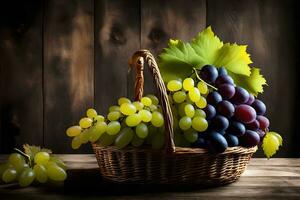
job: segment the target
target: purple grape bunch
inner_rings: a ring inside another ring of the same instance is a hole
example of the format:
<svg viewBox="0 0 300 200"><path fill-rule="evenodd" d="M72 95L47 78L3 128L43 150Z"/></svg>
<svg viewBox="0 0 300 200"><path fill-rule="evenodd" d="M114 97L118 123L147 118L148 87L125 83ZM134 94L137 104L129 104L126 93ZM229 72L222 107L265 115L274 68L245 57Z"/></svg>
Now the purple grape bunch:
<svg viewBox="0 0 300 200"><path fill-rule="evenodd" d="M206 148L214 152L224 152L227 147L241 146L246 147L252 147L258 145L262 140L269 125L269 120L264 115L266 112L266 106L261 100L257 99L245 89L239 86L235 86L234 81L227 71L224 67L217 68L211 65L205 65L198 73L201 79L217 88L218 89L209 93L206 98L208 104L204 109L209 125L207 131L199 136L197 141L193 144L195 147Z"/></svg>

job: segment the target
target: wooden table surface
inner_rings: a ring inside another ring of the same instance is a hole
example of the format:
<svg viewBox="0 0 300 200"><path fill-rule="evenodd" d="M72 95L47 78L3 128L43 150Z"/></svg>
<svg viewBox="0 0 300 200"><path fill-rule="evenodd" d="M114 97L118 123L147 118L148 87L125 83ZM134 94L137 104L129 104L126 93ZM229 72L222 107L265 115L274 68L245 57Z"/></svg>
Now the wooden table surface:
<svg viewBox="0 0 300 200"><path fill-rule="evenodd" d="M108 183L102 180L98 170L96 161L94 155L58 155L68 164L68 178L63 185L57 186L40 186L24 188L20 188L14 185L0 185L0 200L12 199L33 200L31 199L46 200L83 199L87 200L94 199L203 199L207 200L212 199L216 200L216 197L220 197L220 200L233 199L282 199L287 200L292 199L296 199L300 200L300 159L286 158L274 158L269 160L265 159L257 158L252 159L246 171L238 181L229 185L216 188L200 189L196 187L188 187L180 188L152 186L130 185L120 185ZM7 156L0 156L1 163Z"/></svg>

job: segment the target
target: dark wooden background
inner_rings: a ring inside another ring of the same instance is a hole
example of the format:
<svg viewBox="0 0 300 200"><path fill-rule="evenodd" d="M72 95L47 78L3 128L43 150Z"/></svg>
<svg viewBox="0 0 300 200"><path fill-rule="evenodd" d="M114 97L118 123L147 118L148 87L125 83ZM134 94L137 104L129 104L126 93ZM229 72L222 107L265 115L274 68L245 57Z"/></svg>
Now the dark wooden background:
<svg viewBox="0 0 300 200"><path fill-rule="evenodd" d="M267 116L271 119L271 129L277 131L283 135L285 141L284 146L278 155L284 157L300 156L300 137L296 126L298 106L295 101L298 97L296 76L299 71L296 66L296 34L296 1L256 0L168 0L57 0L25 1L9 0L1 2L0 10L0 148L0 152L8 152L14 144L20 145L26 143L41 145L51 148L57 153L67 153L92 152L88 146L76 151L71 150L70 141L65 135L65 129L78 121L88 107L94 107L101 113L106 113L108 107L120 96L132 94L131 78L127 76L127 60L136 49L147 48L157 55L166 44L169 38L178 38L188 40L210 24L218 36L225 41L247 44L255 66L259 66L268 81L269 87L265 87L265 93L261 97L268 106ZM151 78L146 77L147 92L153 92Z"/></svg>

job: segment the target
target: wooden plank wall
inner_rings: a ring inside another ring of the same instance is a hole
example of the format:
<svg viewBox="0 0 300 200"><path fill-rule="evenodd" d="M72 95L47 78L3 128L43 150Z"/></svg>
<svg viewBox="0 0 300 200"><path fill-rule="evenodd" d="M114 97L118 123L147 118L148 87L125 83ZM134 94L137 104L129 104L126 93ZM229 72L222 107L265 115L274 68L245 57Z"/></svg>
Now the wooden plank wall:
<svg viewBox="0 0 300 200"><path fill-rule="evenodd" d="M139 48L150 49L156 56L166 46L168 38L179 38L187 41L208 25L212 26L214 30L224 41L248 44L248 49L256 65L262 68L270 86L265 88L265 94L261 97L268 106L268 116L272 123L271 128L282 133L286 142L279 156L299 156L300 148L294 140L299 138L296 133L296 79L296 20L295 16L296 2L291 0L282 1L262 0L205 0L193 1L175 0L169 1L153 0L87 0L59 1L43 0L37 4L33 0L20 3L13 0L6 4L1 5L0 14L0 118L0 152L7 152L15 142L18 146L25 142L47 146L58 153L91 153L90 147L85 147L77 151L70 150L70 141L65 135L64 131L70 124L75 123L87 108L95 106L101 113L107 112L108 106L114 103L119 96L132 96L133 81L131 75L127 75L127 62L132 53ZM146 71L146 93L154 92L151 76ZM261 151L255 156L262 156Z"/></svg>

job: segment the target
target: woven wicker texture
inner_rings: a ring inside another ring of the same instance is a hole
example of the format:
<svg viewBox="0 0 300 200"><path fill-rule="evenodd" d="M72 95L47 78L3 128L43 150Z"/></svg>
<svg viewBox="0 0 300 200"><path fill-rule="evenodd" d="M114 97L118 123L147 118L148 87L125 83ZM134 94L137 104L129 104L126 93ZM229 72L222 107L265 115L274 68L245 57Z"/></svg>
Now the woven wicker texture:
<svg viewBox="0 0 300 200"><path fill-rule="evenodd" d="M165 132L166 142L164 151L160 150L156 150L146 147L141 147L137 148L129 147L120 150L113 146L106 147L102 147L95 143L92 146L98 162L101 174L104 178L114 182L123 183L163 184L198 184L204 186L214 186L227 184L236 181L244 171L253 154L257 149L257 147L249 148L238 147L228 148L225 152L217 154L211 153L204 149L196 148L187 148L175 147L173 139L173 120L165 86L154 58L150 52L146 50L140 50L133 55L129 63L131 68L135 68L136 72L135 91L135 100L140 100L143 95L143 88L144 80L143 73L145 61L147 63L153 78L158 94L163 111L165 123Z"/></svg>

